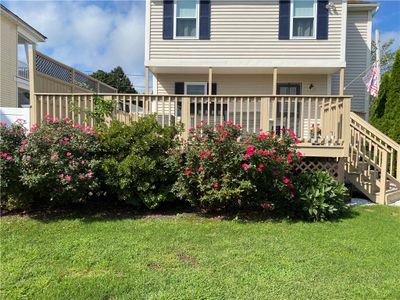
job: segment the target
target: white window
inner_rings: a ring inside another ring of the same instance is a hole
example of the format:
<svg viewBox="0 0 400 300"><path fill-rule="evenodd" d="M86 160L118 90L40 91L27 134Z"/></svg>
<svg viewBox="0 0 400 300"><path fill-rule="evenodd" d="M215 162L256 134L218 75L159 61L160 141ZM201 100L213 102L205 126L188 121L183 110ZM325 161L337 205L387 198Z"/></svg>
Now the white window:
<svg viewBox="0 0 400 300"><path fill-rule="evenodd" d="M316 26L317 4L317 0L291 0L291 38L296 39L296 38L315 39L316 37Z"/></svg>
<svg viewBox="0 0 400 300"><path fill-rule="evenodd" d="M207 93L207 83L205 82L185 82L185 86L184 93L187 95L206 95Z"/></svg>
<svg viewBox="0 0 400 300"><path fill-rule="evenodd" d="M198 0L175 0L174 11L175 19L174 17L175 22L174 27L174 38L180 38L197 39L199 31L199 9Z"/></svg>

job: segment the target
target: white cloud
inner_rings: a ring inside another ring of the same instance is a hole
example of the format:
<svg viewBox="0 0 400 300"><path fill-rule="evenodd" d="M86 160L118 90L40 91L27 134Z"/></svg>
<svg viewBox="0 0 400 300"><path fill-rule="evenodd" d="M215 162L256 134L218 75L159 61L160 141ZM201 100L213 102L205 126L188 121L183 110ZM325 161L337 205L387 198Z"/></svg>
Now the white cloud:
<svg viewBox="0 0 400 300"><path fill-rule="evenodd" d="M109 70L118 65L122 66L127 74L144 74L144 1L119 2L99 1L101 2L87 1L72 2L66 1L10 1L6 5L11 10L46 36L48 40L39 46L39 50L64 63L78 68L83 71L94 71L98 69ZM144 86L144 78L139 77L130 77L135 86Z"/></svg>

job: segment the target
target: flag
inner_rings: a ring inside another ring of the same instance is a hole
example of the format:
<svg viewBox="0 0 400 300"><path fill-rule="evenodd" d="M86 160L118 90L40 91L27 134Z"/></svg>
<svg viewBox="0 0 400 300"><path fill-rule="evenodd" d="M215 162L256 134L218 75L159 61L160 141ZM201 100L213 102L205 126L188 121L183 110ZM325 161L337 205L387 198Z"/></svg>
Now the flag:
<svg viewBox="0 0 400 300"><path fill-rule="evenodd" d="M376 97L378 96L379 89L379 85L378 80L379 82L380 73L379 68L378 68L376 63L374 63L371 67L367 74L363 78L363 82L365 83L368 92L371 96Z"/></svg>

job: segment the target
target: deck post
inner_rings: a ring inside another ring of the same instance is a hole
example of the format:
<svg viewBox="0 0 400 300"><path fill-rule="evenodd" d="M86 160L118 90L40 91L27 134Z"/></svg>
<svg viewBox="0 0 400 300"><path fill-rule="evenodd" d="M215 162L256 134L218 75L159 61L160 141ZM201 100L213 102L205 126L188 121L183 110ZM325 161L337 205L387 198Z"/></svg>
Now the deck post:
<svg viewBox="0 0 400 300"><path fill-rule="evenodd" d="M31 109L30 110L30 128L32 125L37 123L37 106L35 92L35 48L31 47L33 48L28 49L28 53L29 83L29 91L30 95L29 96Z"/></svg>
<svg viewBox="0 0 400 300"><path fill-rule="evenodd" d="M211 96L212 94L212 86L213 74L212 70L213 71L211 67L209 67L208 82L208 95Z"/></svg>
<svg viewBox="0 0 400 300"><path fill-rule="evenodd" d="M145 94L147 94L148 96L149 92L149 68L147 65L145 68Z"/></svg>
<svg viewBox="0 0 400 300"><path fill-rule="evenodd" d="M345 74L345 68L341 67L343 68L340 68L339 79L339 95L342 96L344 95L344 90Z"/></svg>
<svg viewBox="0 0 400 300"><path fill-rule="evenodd" d="M273 96L276 96L277 92L277 81L278 71L277 67L274 67L273 70L273 83L272 92Z"/></svg>
<svg viewBox="0 0 400 300"><path fill-rule="evenodd" d="M386 188L387 172L388 152L386 152L385 149L382 153L382 163L381 167L380 186L379 198L377 199L377 203L380 204L385 204L386 200L385 201L386 195Z"/></svg>
<svg viewBox="0 0 400 300"><path fill-rule="evenodd" d="M190 119L190 97L182 97L182 110L181 121L184 126L183 136L182 134L182 136L184 140L187 140L188 138L188 131L190 127L191 120Z"/></svg>

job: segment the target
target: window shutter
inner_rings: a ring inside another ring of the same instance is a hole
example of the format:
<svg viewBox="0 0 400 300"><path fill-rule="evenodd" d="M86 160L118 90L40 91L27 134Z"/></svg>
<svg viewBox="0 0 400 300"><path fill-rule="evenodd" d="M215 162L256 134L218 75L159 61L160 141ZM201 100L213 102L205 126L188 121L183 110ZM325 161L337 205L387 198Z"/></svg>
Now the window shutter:
<svg viewBox="0 0 400 300"><path fill-rule="evenodd" d="M324 40L328 39L328 30L329 14L327 6L328 4L328 0L318 0L317 7L317 39L320 40Z"/></svg>
<svg viewBox="0 0 400 300"><path fill-rule="evenodd" d="M212 83L211 94L212 95L217 95L217 83ZM207 82L207 90L206 92L208 96L208 94L209 85Z"/></svg>
<svg viewBox="0 0 400 300"><path fill-rule="evenodd" d="M217 95L217 83L212 83L212 95Z"/></svg>
<svg viewBox="0 0 400 300"><path fill-rule="evenodd" d="M173 39L173 35L174 7L174 1L172 0L164 0L163 3L163 39L168 40Z"/></svg>
<svg viewBox="0 0 400 300"><path fill-rule="evenodd" d="M210 32L211 12L211 5L210 0L200 0L200 18L199 22L200 24L199 35L199 39L202 40L209 40L210 38Z"/></svg>
<svg viewBox="0 0 400 300"><path fill-rule="evenodd" d="M184 93L184 82L175 82L175 94L178 95L183 95Z"/></svg>
<svg viewBox="0 0 400 300"><path fill-rule="evenodd" d="M279 39L282 40L288 40L290 36L290 0L280 0L279 3Z"/></svg>

